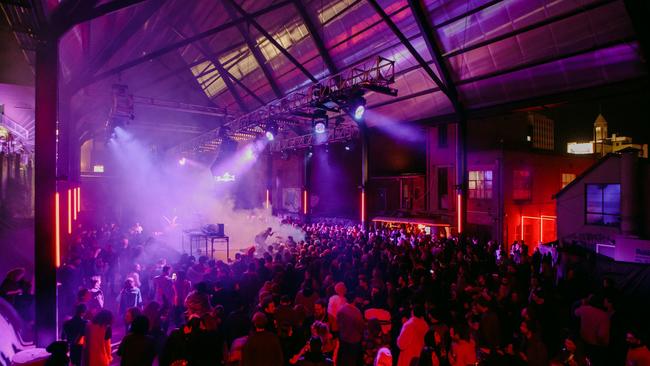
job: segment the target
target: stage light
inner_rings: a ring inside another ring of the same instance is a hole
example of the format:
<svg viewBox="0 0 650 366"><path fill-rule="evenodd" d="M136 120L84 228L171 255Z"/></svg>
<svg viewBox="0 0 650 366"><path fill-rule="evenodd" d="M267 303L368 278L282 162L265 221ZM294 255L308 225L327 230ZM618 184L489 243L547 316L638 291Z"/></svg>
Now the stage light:
<svg viewBox="0 0 650 366"><path fill-rule="evenodd" d="M326 126L324 122L322 121L318 121L320 122L316 122L315 125L314 129L316 133L321 134L325 132L326 130Z"/></svg>
<svg viewBox="0 0 650 366"><path fill-rule="evenodd" d="M55 195L55 236L54 241L55 239L55 264L56 268L60 267L60 247L61 243L60 238L60 197L58 191Z"/></svg>
<svg viewBox="0 0 650 366"><path fill-rule="evenodd" d="M362 119L365 112L365 107L364 105L360 105L356 107L354 111L354 116L355 120L359 121Z"/></svg>
<svg viewBox="0 0 650 366"><path fill-rule="evenodd" d="M186 158L184 157L182 157L182 158L178 160L178 164L182 166L184 166L187 162Z"/></svg>
<svg viewBox="0 0 650 366"><path fill-rule="evenodd" d="M274 140L278 132L278 127L277 123L273 122L269 122L266 127L265 131L265 135L267 139L267 140L272 141Z"/></svg>
<svg viewBox="0 0 650 366"><path fill-rule="evenodd" d="M346 145L345 148L346 151L350 151L351 149L352 148L348 145Z"/></svg>
<svg viewBox="0 0 650 366"><path fill-rule="evenodd" d="M245 160L252 160L255 158L255 154L253 148L251 147L247 147L245 153L244 158L245 156Z"/></svg>

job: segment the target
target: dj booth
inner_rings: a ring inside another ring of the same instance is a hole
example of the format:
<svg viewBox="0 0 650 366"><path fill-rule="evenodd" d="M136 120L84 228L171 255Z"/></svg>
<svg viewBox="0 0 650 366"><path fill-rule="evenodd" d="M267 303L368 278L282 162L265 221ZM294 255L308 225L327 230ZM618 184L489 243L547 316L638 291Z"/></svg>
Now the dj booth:
<svg viewBox="0 0 650 366"><path fill-rule="evenodd" d="M189 244L189 255L192 256L195 250L198 255L201 251L201 246L204 246L205 250L202 254L210 256L213 260L215 251L224 251L222 250L215 250L214 243L225 243L226 247L226 260L230 262L229 251L229 237L224 234L224 228L223 224L216 225L208 225L201 229L183 230L182 243L182 248L183 252L186 252L185 246L187 237ZM210 250L208 253L208 245L210 245Z"/></svg>

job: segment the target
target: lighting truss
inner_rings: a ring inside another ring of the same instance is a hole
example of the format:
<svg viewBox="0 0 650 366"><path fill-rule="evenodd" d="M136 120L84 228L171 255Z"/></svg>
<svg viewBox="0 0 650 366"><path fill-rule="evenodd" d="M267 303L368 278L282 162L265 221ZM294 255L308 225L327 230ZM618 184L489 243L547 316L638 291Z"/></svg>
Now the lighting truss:
<svg viewBox="0 0 650 366"><path fill-rule="evenodd" d="M279 152L287 150L305 148L311 146L352 140L359 137L359 131L357 127L353 125L349 125L347 126L342 126L338 128L326 131L327 135L327 139L323 139L312 133L300 136L273 141L270 146L272 152Z"/></svg>
<svg viewBox="0 0 650 366"><path fill-rule="evenodd" d="M264 127L269 121L274 121L278 124L280 132L294 125L306 123L311 124L312 117L323 110L331 112L340 112L342 107L350 98L362 94L366 91L372 91L397 96L397 90L389 87L395 80L395 61L378 56L374 61L347 69L320 82L297 90L283 98L276 100L249 113L223 123L233 133L240 133L258 135L263 133ZM203 134L176 146L169 151L172 155L197 153L212 151L218 146L220 126Z"/></svg>

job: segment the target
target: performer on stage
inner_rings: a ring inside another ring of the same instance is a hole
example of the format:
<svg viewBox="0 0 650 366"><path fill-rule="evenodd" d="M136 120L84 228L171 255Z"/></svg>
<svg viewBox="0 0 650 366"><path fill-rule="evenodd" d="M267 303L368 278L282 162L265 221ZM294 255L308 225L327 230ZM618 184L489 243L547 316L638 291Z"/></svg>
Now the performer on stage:
<svg viewBox="0 0 650 366"><path fill-rule="evenodd" d="M255 242L257 249L257 251L261 254L263 254L266 250L266 239L274 234L271 227L268 227L266 230L258 234L255 238Z"/></svg>

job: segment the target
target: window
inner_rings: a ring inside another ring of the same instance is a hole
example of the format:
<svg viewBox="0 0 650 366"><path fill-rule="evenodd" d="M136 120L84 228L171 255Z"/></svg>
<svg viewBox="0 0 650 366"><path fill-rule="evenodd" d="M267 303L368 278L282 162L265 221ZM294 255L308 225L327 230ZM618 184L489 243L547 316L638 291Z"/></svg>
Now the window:
<svg viewBox="0 0 650 366"><path fill-rule="evenodd" d="M530 200L532 197L532 179L530 171L526 170L515 170L513 177L513 200Z"/></svg>
<svg viewBox="0 0 650 366"><path fill-rule="evenodd" d="M487 170L485 171L469 171L469 198L478 199L492 199L492 185L493 181L492 176L492 170Z"/></svg>
<svg viewBox="0 0 650 366"><path fill-rule="evenodd" d="M443 124L439 126L438 127L438 147L441 148L447 147L448 141L448 131L447 124Z"/></svg>
<svg viewBox="0 0 650 366"><path fill-rule="evenodd" d="M620 184L587 184L585 192L586 196L586 207L585 211L587 224L595 225L618 226L621 220L620 213Z"/></svg>
<svg viewBox="0 0 650 366"><path fill-rule="evenodd" d="M563 188L573 181L575 178L575 174L567 173L562 173L561 177L562 179L562 183L561 188Z"/></svg>

